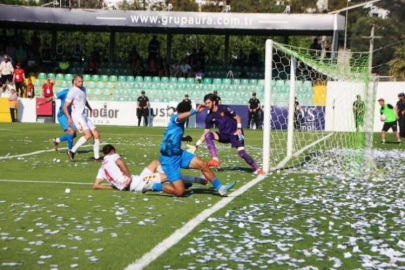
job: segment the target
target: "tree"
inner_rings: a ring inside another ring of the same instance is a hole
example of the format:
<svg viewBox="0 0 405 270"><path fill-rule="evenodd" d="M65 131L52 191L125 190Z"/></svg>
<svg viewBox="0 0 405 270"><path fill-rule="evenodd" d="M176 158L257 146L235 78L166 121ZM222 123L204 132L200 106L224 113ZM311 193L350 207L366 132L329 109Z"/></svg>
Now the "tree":
<svg viewBox="0 0 405 270"><path fill-rule="evenodd" d="M389 63L390 70L389 75L399 79L405 79L405 44L403 44L397 48L394 57Z"/></svg>

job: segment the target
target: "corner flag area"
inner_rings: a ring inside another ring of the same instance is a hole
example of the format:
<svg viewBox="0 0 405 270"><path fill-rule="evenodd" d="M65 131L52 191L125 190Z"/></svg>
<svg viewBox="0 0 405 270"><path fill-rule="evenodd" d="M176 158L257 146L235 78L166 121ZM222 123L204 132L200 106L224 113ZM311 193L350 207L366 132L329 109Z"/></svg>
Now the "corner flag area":
<svg viewBox="0 0 405 270"><path fill-rule="evenodd" d="M237 184L227 198L221 198L211 186L193 185L182 198L176 198L160 193L141 193L113 190L93 190L92 186L100 164L90 160L93 154L91 147L82 147L74 162L70 162L64 150L55 153L50 139L61 133L58 125L20 124L0 124L0 140L2 144L0 151L0 257L2 270L12 266L16 269L200 269L235 269L340 268L344 269L363 268L396 268L404 265L405 234L403 230L405 196L403 190L404 171L400 169L405 155L395 144L380 144L380 134L375 134L373 155L380 173L369 176L339 176L332 173L339 164L329 164L328 155L314 155L296 167L275 171L265 178L256 176L229 146L218 146L218 153L222 163L215 173L223 183L236 180ZM101 127L102 141L113 144L133 174L138 174L150 161L159 157L159 149L163 128ZM245 131L249 154L261 163L262 133L258 130ZM205 161L211 158L205 147L196 151ZM186 129L186 133L196 139L202 132L197 129ZM199 171L187 171L192 175L199 176ZM393 134L388 134L387 141L394 140Z"/></svg>

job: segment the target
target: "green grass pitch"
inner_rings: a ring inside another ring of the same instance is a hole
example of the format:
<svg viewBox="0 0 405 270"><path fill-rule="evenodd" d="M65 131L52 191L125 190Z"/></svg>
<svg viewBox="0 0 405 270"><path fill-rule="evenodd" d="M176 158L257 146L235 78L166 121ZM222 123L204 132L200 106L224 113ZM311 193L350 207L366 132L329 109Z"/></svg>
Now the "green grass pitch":
<svg viewBox="0 0 405 270"><path fill-rule="evenodd" d="M405 265L405 234L403 228L405 217L403 183L403 170L393 170L402 163L394 156L404 148L395 144L379 145L380 137L377 133L374 140L381 153L395 153L389 160L380 162L388 171L387 175L368 181L356 179L326 178L319 174L284 171L272 174L201 224L181 241L148 266L148 269L244 269L293 269L303 267L354 269L371 267L394 268ZM14 263L16 269L122 269L139 258L195 216L221 199L210 186L193 186L182 199L158 193L141 194L128 192L93 190L91 185L100 165L91 161L92 147L83 147L75 163L69 162L64 150L52 151L51 138L63 135L58 125L17 123L13 124L0 124L0 157L18 155L44 150L50 150L33 155L0 160L0 270ZM152 159L157 159L164 128L111 127L99 126L102 143L112 143L125 160L132 174L138 174ZM235 190L256 177L248 167L228 145L220 145L217 150L224 169L216 171L218 178L224 183L236 180ZM245 130L247 151L260 164L262 152L262 132ZM186 133L197 140L203 130L187 128ZM204 147L196 153L207 161L211 157ZM199 175L198 171L186 171L187 175ZM389 134L388 140L394 141L393 135ZM22 181L37 181L32 183Z"/></svg>

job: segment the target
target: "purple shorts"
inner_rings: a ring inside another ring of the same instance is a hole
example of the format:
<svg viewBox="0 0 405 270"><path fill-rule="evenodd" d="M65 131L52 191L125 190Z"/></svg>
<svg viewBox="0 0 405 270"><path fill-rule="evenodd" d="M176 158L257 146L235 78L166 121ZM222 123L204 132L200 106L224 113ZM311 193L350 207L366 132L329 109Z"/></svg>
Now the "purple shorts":
<svg viewBox="0 0 405 270"><path fill-rule="evenodd" d="M244 147L244 140L239 140L239 139L238 135L225 135L218 132L215 133L218 135L219 139L218 141L221 143L231 143L232 148L235 148ZM242 133L243 135L243 130Z"/></svg>

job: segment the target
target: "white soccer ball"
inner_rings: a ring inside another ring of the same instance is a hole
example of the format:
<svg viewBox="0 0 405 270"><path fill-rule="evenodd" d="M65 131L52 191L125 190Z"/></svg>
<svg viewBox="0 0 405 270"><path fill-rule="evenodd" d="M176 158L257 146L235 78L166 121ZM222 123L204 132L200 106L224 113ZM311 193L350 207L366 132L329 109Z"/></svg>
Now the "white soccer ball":
<svg viewBox="0 0 405 270"><path fill-rule="evenodd" d="M167 114L170 118L175 112L175 108L171 107L167 109Z"/></svg>
<svg viewBox="0 0 405 270"><path fill-rule="evenodd" d="M385 121L386 119L386 115L384 114L382 114L380 118L382 120L380 121Z"/></svg>

